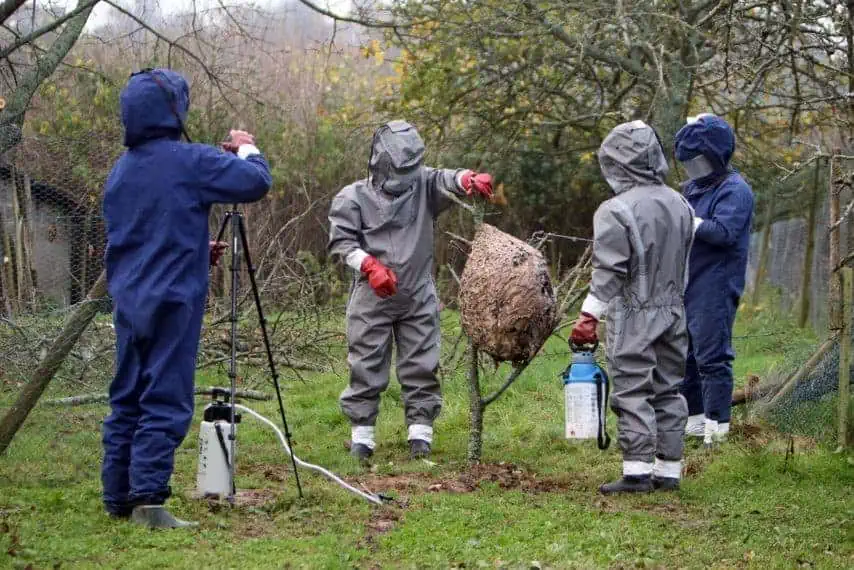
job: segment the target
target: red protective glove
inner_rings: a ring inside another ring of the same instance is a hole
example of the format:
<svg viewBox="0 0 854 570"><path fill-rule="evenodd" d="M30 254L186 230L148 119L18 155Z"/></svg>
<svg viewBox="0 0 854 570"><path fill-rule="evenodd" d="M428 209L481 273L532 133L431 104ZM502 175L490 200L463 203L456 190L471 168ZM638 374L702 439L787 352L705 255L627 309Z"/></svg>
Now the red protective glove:
<svg viewBox="0 0 854 570"><path fill-rule="evenodd" d="M210 266L214 267L218 265L220 259L229 245L225 242L218 242L212 241L209 243L210 253Z"/></svg>
<svg viewBox="0 0 854 570"><path fill-rule="evenodd" d="M368 255L363 261L361 265L361 271L368 279L369 284L374 291L379 297L384 298L394 295L397 291L397 278L393 271L382 264L373 256Z"/></svg>
<svg viewBox="0 0 854 570"><path fill-rule="evenodd" d="M473 191L479 195L491 200L493 196L493 187L491 174L485 173L477 173L470 170L465 170L461 177L461 184L465 192L470 196Z"/></svg>
<svg viewBox="0 0 854 570"><path fill-rule="evenodd" d="M247 132L238 130L230 130L230 137L228 141L222 143L222 147L228 152L237 153L240 146L246 144L255 145L254 136Z"/></svg>
<svg viewBox="0 0 854 570"><path fill-rule="evenodd" d="M573 344L578 345L594 344L598 342L598 320L588 313L582 312L576 321L571 332L570 340Z"/></svg>

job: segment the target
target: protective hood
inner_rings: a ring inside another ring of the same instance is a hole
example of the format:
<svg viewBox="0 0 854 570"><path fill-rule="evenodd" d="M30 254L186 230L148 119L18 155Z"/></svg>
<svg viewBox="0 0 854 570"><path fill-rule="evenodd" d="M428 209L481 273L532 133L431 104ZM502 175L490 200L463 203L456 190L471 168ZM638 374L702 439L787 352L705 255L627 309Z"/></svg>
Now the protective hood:
<svg viewBox="0 0 854 570"><path fill-rule="evenodd" d="M664 184L669 168L658 137L654 130L641 120L620 124L612 130L602 143L598 152L599 163L604 177L614 192L619 194L636 186Z"/></svg>
<svg viewBox="0 0 854 570"><path fill-rule="evenodd" d="M133 74L121 95L120 101L122 122L125 130L124 145L130 148L152 140L163 138L179 139L182 132L182 124L186 119L189 106L189 87L185 79L178 73L164 68Z"/></svg>
<svg viewBox="0 0 854 570"><path fill-rule="evenodd" d="M376 131L373 138L369 163L370 181L374 188L382 190L394 196L402 195L413 186L420 176L425 152L424 143L414 126L403 120L396 120L385 124Z"/></svg>
<svg viewBox="0 0 854 570"><path fill-rule="evenodd" d="M688 123L677 132L675 139L675 157L681 164L702 155L707 159L716 174L726 171L734 153L736 144L734 132L728 123L723 119L717 116L709 114L704 114L689 119Z"/></svg>

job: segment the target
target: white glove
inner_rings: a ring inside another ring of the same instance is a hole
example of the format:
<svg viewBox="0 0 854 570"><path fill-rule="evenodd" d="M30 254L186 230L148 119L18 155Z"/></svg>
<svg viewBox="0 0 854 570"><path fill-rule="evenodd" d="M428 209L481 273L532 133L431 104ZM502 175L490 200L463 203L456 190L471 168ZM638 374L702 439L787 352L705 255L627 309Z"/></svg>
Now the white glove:
<svg viewBox="0 0 854 570"><path fill-rule="evenodd" d="M694 216L693 228L693 232L696 233L697 230L704 220L702 218Z"/></svg>

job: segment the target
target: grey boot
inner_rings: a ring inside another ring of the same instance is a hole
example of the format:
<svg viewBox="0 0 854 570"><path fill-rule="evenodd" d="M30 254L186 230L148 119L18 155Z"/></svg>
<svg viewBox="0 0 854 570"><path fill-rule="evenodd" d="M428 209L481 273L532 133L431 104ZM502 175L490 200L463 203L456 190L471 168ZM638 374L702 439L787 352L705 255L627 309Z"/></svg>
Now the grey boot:
<svg viewBox="0 0 854 570"><path fill-rule="evenodd" d="M354 444L351 446L350 453L351 456L357 458L360 462L365 463L369 461L373 454L373 450L367 446L363 444Z"/></svg>
<svg viewBox="0 0 854 570"><path fill-rule="evenodd" d="M664 491L674 491L679 490L680 486L680 480L676 478L666 477L657 477L653 476L652 480L653 486L655 490Z"/></svg>
<svg viewBox="0 0 854 570"><path fill-rule="evenodd" d="M427 441L419 439L413 439L409 441L410 449L410 457L413 459L424 458L429 457L431 450L431 446Z"/></svg>
<svg viewBox="0 0 854 570"><path fill-rule="evenodd" d="M649 493L653 491L653 484L650 476L626 476L616 481L601 486L599 490L601 494L606 495L629 493Z"/></svg>
<svg viewBox="0 0 854 570"><path fill-rule="evenodd" d="M153 529L183 528L196 527L200 524L197 522L183 521L176 518L162 505L139 505L134 508L131 515L131 521L137 524Z"/></svg>

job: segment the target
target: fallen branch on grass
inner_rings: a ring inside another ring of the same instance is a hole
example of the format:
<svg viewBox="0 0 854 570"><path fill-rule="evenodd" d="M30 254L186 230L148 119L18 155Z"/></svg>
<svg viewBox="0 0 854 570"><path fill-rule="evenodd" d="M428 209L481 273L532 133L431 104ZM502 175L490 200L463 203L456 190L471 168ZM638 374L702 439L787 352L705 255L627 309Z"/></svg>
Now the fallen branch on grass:
<svg viewBox="0 0 854 570"><path fill-rule="evenodd" d="M15 435L39 400L44 391L98 311L99 301L107 295L107 285L105 273L102 273L88 294L86 300L77 307L59 334L54 340L16 400L0 422L0 456L5 452Z"/></svg>
<svg viewBox="0 0 854 570"><path fill-rule="evenodd" d="M838 335L834 335L825 341L807 361L807 362L782 384L781 388L776 393L767 404L767 408L772 408L778 404L784 397L791 393L795 386L805 378L831 348L837 340Z"/></svg>

